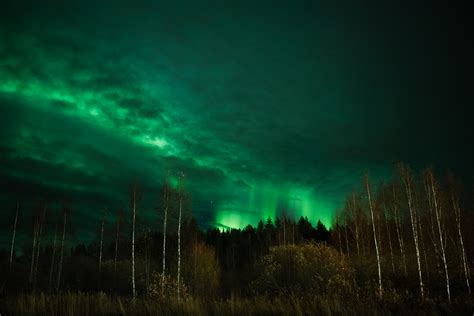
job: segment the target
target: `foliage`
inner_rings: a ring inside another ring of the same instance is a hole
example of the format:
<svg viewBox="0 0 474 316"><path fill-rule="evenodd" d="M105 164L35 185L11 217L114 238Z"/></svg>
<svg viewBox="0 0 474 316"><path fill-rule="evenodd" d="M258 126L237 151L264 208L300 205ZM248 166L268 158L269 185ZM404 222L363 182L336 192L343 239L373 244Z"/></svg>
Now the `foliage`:
<svg viewBox="0 0 474 316"><path fill-rule="evenodd" d="M167 274L163 277L163 273L153 273L151 277L150 283L147 289L147 295L151 298L170 298L177 297L177 293L178 285L176 279ZM189 296L188 290L184 284L180 282L180 296L185 299Z"/></svg>
<svg viewBox="0 0 474 316"><path fill-rule="evenodd" d="M316 296L314 295L330 295L349 298L354 296L356 292L354 285L354 271L345 258L332 248L322 244L312 242L299 245L294 245L271 247L269 254L265 256L259 261L258 266L261 272L257 279L252 282L251 286L254 292L258 294L263 294L271 296L281 296L290 294Z"/></svg>
<svg viewBox="0 0 474 316"><path fill-rule="evenodd" d="M189 287L190 293L197 297L214 298L219 294L220 278L220 274L221 272L219 263L216 257L214 249L207 245L201 242L199 242L194 244L186 256L183 268L183 277L184 281Z"/></svg>

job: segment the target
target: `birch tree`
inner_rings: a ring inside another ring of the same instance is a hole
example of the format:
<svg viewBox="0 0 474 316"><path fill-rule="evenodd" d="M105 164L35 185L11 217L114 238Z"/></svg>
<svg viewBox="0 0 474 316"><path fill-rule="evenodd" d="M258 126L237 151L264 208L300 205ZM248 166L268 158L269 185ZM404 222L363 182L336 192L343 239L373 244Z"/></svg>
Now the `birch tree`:
<svg viewBox="0 0 474 316"><path fill-rule="evenodd" d="M398 166L402 181L404 186L407 198L407 202L410 215L410 219L414 241L418 272L419 278L419 283L420 293L422 300L424 297L424 287L422 273L421 263L419 242L417 217L416 210L414 203L414 182L413 177L409 168L402 163Z"/></svg>
<svg viewBox="0 0 474 316"><path fill-rule="evenodd" d="M162 295L164 295L165 285L166 262L166 247L167 225L167 220L169 204L170 196L170 189L168 181L168 175L165 179L165 181L163 189L163 204L164 202L163 209L164 213L163 226L163 234L162 267L162 281L161 279L162 287Z"/></svg>
<svg viewBox="0 0 474 316"><path fill-rule="evenodd" d="M448 268L446 256L446 242L447 244L446 232L443 223L442 201L441 201L439 185L435 178L432 170L429 169L424 172L425 186L428 189L426 193L429 201L432 206L435 216L436 224L436 236L438 239L439 251L440 249L439 258L442 262L444 273L446 289L446 293L448 298L448 302L451 302L450 283L449 273Z"/></svg>
<svg viewBox="0 0 474 316"><path fill-rule="evenodd" d="M455 219L458 240L460 247L460 253L463 271L467 289L469 295L471 295L470 278L470 272L467 258L464 243L461 227L461 209L460 205L459 196L455 192L454 184L454 179L452 175L449 176L450 184L450 191L451 201Z"/></svg>
<svg viewBox="0 0 474 316"><path fill-rule="evenodd" d="M115 245L114 264L114 272L116 273L117 266L118 252L119 241L120 233L120 225L123 217L123 213L124 212L120 211L117 213L116 226L116 234Z"/></svg>
<svg viewBox="0 0 474 316"><path fill-rule="evenodd" d="M146 287L148 288L150 283L151 263L151 244L153 239L152 238L151 232L149 229L145 229L144 232L144 244L145 264L145 279Z"/></svg>
<svg viewBox="0 0 474 316"><path fill-rule="evenodd" d="M45 204L42 211L41 218L39 226L37 243L36 248L36 256L34 272L34 284L36 287L37 271L38 271L39 259L41 243L41 238L43 229L45 214L46 216L46 204Z"/></svg>
<svg viewBox="0 0 474 316"><path fill-rule="evenodd" d="M132 267L132 273L131 277L132 285L132 290L133 302L137 301L136 300L136 293L135 272L135 236L136 216L137 194L137 186L138 185L134 184L133 189L131 195L132 220L132 263L131 261Z"/></svg>
<svg viewBox="0 0 474 316"><path fill-rule="evenodd" d="M106 210L103 210L102 213L101 223L100 234L99 254L98 271L98 287L100 290L101 278L101 270L102 264L103 244L103 239L105 222Z"/></svg>
<svg viewBox="0 0 474 316"><path fill-rule="evenodd" d="M407 276L407 272L406 259L404 241L403 237L402 222L398 200L395 188L395 185L393 185L392 188L393 204L392 204L394 216L395 225L399 247L400 252L402 259L402 265L404 273L405 279Z"/></svg>
<svg viewBox="0 0 474 316"><path fill-rule="evenodd" d="M178 252L178 257L177 278L177 293L178 301L180 298L180 283L181 261L181 232L182 210L183 205L184 183L184 175L182 172L179 177L179 205L178 226L178 242L177 240L178 246L177 244Z"/></svg>
<svg viewBox="0 0 474 316"><path fill-rule="evenodd" d="M60 250L60 255L58 269L58 275L57 280L56 289L59 290L61 282L61 278L63 263L64 253L64 249L66 230L67 221L68 209L64 207L63 212L63 227Z"/></svg>
<svg viewBox="0 0 474 316"><path fill-rule="evenodd" d="M389 247L390 257L392 270L395 274L395 268L393 250L391 237L391 233L388 219L389 217L388 211L387 208L387 202L385 192L386 189L383 185L381 189L382 191L382 204L383 206L380 211L381 211L383 218L384 216L385 225Z"/></svg>
<svg viewBox="0 0 474 316"><path fill-rule="evenodd" d="M58 225L56 222L54 233L53 244L52 249L52 253L50 267L49 279L48 283L48 287L51 289L52 284L52 280L54 271L54 267L56 250L57 236L58 229Z"/></svg>
<svg viewBox="0 0 474 316"><path fill-rule="evenodd" d="M17 202L15 216L15 218L13 226L13 232L12 237L10 254L9 259L9 271L11 270L12 266L13 257L14 249L16 234L18 218L19 211L20 205L18 200Z"/></svg>
<svg viewBox="0 0 474 316"><path fill-rule="evenodd" d="M29 279L29 283L32 284L34 279L35 265L36 260L38 255L37 252L39 237L42 224L42 220L44 213L45 212L38 211L35 216L34 218L33 225L33 240L31 257L30 272Z"/></svg>
<svg viewBox="0 0 474 316"><path fill-rule="evenodd" d="M31 285L33 278L33 271L34 267L35 253L37 241L38 225L38 220L37 216L35 216L33 224L33 237L32 242L33 240L32 247L31 258L30 269L29 282Z"/></svg>
<svg viewBox="0 0 474 316"><path fill-rule="evenodd" d="M356 198L356 194L357 193L353 192L351 197L349 201L348 200L349 206L349 210L350 210L354 225L354 234L356 245L357 255L360 256L360 209L357 202Z"/></svg>
<svg viewBox="0 0 474 316"><path fill-rule="evenodd" d="M368 199L369 208L371 215L372 226L373 234L373 238L376 252L377 264L378 268L379 290L379 295L381 298L383 294L382 279L381 266L380 262L379 245L377 240L377 236L375 223L374 216L374 208L372 204L372 200L370 186L368 176L367 174L365 177L365 182Z"/></svg>

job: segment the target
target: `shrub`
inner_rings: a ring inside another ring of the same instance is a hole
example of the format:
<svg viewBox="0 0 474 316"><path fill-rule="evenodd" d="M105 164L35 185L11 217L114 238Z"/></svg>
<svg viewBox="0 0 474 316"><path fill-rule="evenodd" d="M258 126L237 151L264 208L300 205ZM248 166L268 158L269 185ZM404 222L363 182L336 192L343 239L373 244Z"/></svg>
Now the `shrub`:
<svg viewBox="0 0 474 316"><path fill-rule="evenodd" d="M354 271L344 256L342 256L334 249L324 245L316 243L308 243L301 245L296 245L280 246L271 248L269 253L259 261L257 267L261 272L255 281L251 282L251 289L257 294L261 294L275 296L287 295L316 296L335 295L340 297L353 298L356 291L354 283Z"/></svg>
<svg viewBox="0 0 474 316"><path fill-rule="evenodd" d="M183 267L183 278L185 283L188 287L191 294L195 296L201 296L201 298L215 298L219 293L221 269L215 253L214 249L201 242L198 242L193 245L185 258L185 261Z"/></svg>
<svg viewBox="0 0 474 316"><path fill-rule="evenodd" d="M177 291L178 287L177 280L166 274L164 278L162 273L153 273L151 277L150 283L147 289L147 293L149 297L154 298L170 298L177 297ZM188 290L182 282L180 282L180 298L188 298Z"/></svg>

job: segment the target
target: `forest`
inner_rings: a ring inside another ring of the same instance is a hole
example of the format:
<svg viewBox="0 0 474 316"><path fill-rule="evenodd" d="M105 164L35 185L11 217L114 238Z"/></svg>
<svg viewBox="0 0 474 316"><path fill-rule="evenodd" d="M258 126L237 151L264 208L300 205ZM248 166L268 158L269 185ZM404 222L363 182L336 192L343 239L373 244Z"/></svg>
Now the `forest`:
<svg viewBox="0 0 474 316"><path fill-rule="evenodd" d="M46 202L37 203L33 210L23 209L19 200L11 210L11 229L8 242L9 248L0 251L0 315L22 314L77 315L112 314L208 314L212 315L283 314L439 314L472 315L474 308L471 268L474 262L473 193L465 188L455 175L440 176L430 168L415 172L401 162L395 168L391 179L375 183L367 175L361 180L359 189L347 194L344 205L335 212L331 226L327 227L316 218L294 218L281 210L276 218L265 218L242 229L218 228L201 229L193 216L191 199L185 185L184 174L180 174L176 185L164 180L155 208L162 221L137 230L136 223L141 214L141 192L136 184L130 188L130 203L119 212L101 211L101 221L88 224L96 233L95 242L88 244L72 244L70 235L75 223L70 220L74 206L65 204L60 213L49 210ZM19 249L17 231L26 216L32 216L28 247ZM48 221L44 218L58 214Z"/></svg>

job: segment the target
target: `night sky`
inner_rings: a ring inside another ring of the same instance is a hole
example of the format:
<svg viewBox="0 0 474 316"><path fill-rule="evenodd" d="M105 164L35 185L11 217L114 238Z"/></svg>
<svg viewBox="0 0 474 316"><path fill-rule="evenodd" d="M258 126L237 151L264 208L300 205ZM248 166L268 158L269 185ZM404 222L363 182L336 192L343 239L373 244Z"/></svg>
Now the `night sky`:
<svg viewBox="0 0 474 316"><path fill-rule="evenodd" d="M157 229L162 217L155 208L165 173L183 171L192 200L193 212L201 227L243 227L282 212L295 216L308 216L313 223L319 219L330 226L333 211L342 206L345 194L361 185L361 177L367 170L375 182L392 174L394 163L403 159L415 169L432 164L439 170L451 169L470 184L473 178L472 77L472 32L467 9L460 6L449 8L435 7L431 1L417 5L386 1L366 2L366 6L349 5L334 1L137 1L2 1L0 5L0 235L8 240L17 197L25 204L19 220L30 221L32 205L44 199L51 205L51 214L56 214L65 199L70 202L76 235L85 240L93 238L102 208L107 207L111 214L120 207L129 211L129 193L132 183L137 182L143 195L138 212L142 224Z"/></svg>

